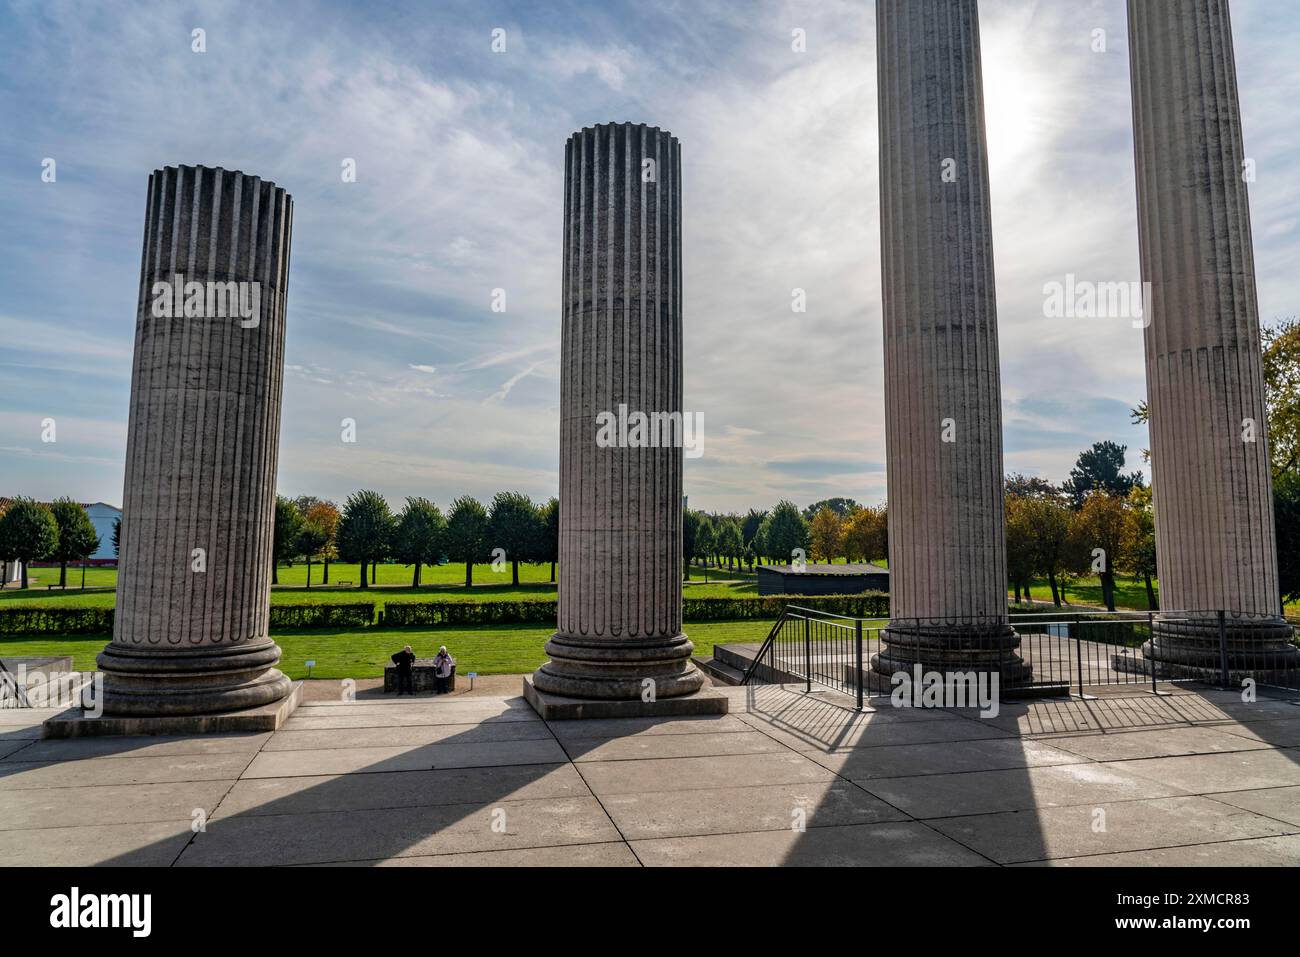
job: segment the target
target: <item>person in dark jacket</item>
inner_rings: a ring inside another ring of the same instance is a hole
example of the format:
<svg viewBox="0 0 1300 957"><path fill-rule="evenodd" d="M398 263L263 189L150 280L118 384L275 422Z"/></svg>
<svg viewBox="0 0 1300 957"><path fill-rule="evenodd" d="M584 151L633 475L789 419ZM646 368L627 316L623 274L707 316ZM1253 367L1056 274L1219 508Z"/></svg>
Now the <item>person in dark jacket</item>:
<svg viewBox="0 0 1300 957"><path fill-rule="evenodd" d="M397 692L399 696L404 693L414 695L412 669L415 659L411 646L407 645L403 650L392 655L391 659L396 666L397 672Z"/></svg>

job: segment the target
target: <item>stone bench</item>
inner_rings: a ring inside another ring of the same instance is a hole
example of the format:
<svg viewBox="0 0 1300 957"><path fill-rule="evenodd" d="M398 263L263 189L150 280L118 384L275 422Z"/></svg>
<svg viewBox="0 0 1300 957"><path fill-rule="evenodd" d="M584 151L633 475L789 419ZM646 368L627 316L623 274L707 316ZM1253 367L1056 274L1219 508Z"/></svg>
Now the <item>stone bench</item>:
<svg viewBox="0 0 1300 957"><path fill-rule="evenodd" d="M436 691L437 681L433 658L421 659L417 658L412 668L412 687L416 693ZM384 669L384 693L394 693L398 691L397 666L390 663ZM451 676L447 680L448 692L455 690L456 665L452 665Z"/></svg>

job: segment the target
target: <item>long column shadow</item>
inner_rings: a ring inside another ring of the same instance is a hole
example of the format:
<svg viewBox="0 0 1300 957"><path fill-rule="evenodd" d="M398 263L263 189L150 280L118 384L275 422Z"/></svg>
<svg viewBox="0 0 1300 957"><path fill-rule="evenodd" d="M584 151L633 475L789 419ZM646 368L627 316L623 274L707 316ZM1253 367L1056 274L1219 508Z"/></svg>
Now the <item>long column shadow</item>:
<svg viewBox="0 0 1300 957"><path fill-rule="evenodd" d="M590 745L560 740L519 698L375 699L360 696L354 703L301 706L294 718L310 718L313 726L278 731L252 757L215 809L203 832L192 835L172 861L180 865L373 864L392 858L449 855L478 851L569 847L573 862L595 846L624 845L624 838L572 763ZM834 773L957 843L988 859L988 850L935 820L1013 810L1015 842L1031 857L1051 854L1032 774L1039 735L1103 734L1215 722L1219 730L1256 737L1293 762L1300 761L1295 721L1243 720L1268 714L1289 718L1294 696L1263 695L1254 706L1217 691L1003 703L997 718L984 719L953 709L910 712L888 708L888 699L870 699L879 711L859 713L835 694L808 696L774 686L760 686L746 691L747 714L805 755L842 758ZM979 802L934 810L916 802L943 777L965 771L997 772ZM795 836L781 863L802 866L828 861L827 831L818 835L818 805L809 809L807 830ZM178 839L174 835L104 861L110 865L152 864ZM123 756L170 738L121 740L101 738L86 756ZM384 753L359 764L350 748L328 748L331 731L344 731ZM897 826L867 824L882 842L907 837ZM20 751L0 762L0 777L20 772ZM249 778L258 762L287 774ZM896 792L874 782L909 777ZM287 750L282 736L295 735L302 749ZM406 746L402 739L428 737L427 742ZM1099 790L1097 804L1115 800ZM691 814L689 800L683 800L681 814Z"/></svg>

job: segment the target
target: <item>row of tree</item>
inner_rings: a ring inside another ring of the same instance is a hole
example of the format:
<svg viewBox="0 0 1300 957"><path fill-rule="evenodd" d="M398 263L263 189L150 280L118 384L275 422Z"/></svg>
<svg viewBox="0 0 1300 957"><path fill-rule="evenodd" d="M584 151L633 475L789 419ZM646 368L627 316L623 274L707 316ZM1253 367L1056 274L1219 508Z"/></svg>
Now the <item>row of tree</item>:
<svg viewBox="0 0 1300 957"><path fill-rule="evenodd" d="M1096 575L1101 583L1103 604L1114 611L1116 575L1122 570L1145 582L1149 608L1158 608L1154 584L1156 569L1154 522L1150 488L1136 484L1125 497L1097 487L1075 509L1068 490L1045 484L1031 492L1013 490L1009 480L1006 498L1006 548L1009 579L1017 600L1032 600L1031 583L1046 578L1054 604L1061 605L1066 582L1072 577Z"/></svg>
<svg viewBox="0 0 1300 957"><path fill-rule="evenodd" d="M412 588L421 585L422 568L448 561L465 563L465 586L473 585L473 564L501 560L511 563L513 584L519 585L519 562L550 563L553 582L558 554L559 504L555 497L539 505L520 492L498 492L488 507L468 495L455 499L446 515L426 497L409 497L400 513L393 514L384 496L369 489L350 494L341 510L331 502L307 496L296 499L277 497L274 539L275 563L306 559L309 588L312 562L319 559L324 565L323 583L328 584L329 561L336 559L360 565L360 587L365 588L375 580L375 563L393 560L413 567Z"/></svg>
<svg viewBox="0 0 1300 957"><path fill-rule="evenodd" d="M884 507L863 507L849 499L840 498L818 503L802 511L788 500L782 500L770 512L752 509L744 516L686 511L683 523L683 552L689 579L689 565L692 560L734 569L762 562L787 563L801 555L806 559L829 562L841 558L847 561L874 561L887 556L887 519Z"/></svg>
<svg viewBox="0 0 1300 957"><path fill-rule="evenodd" d="M54 561L60 565L60 587L66 586L68 563L86 560L99 549L100 539L84 507L70 498L61 498L48 504L22 497L12 500L0 517L0 558L21 562L21 588L28 588L28 567L31 562Z"/></svg>

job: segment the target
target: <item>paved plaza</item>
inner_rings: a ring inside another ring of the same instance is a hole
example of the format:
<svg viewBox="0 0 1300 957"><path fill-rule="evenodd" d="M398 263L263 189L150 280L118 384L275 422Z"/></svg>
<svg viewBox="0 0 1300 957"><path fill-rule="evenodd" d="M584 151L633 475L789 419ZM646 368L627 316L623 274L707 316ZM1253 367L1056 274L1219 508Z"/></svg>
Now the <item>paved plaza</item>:
<svg viewBox="0 0 1300 957"><path fill-rule="evenodd" d="M775 686L718 688L731 700L728 716L543 722L518 695L402 699L321 700L322 682L278 732L249 735L41 740L39 723L55 711L0 710L0 859L7 864L76 865L750 865L1283 865L1300 863L1300 708L1293 697L1244 702L1235 693L1183 688L1166 695L1134 694L1004 704L998 717L981 719L975 711L881 709L857 714L838 696Z"/></svg>

